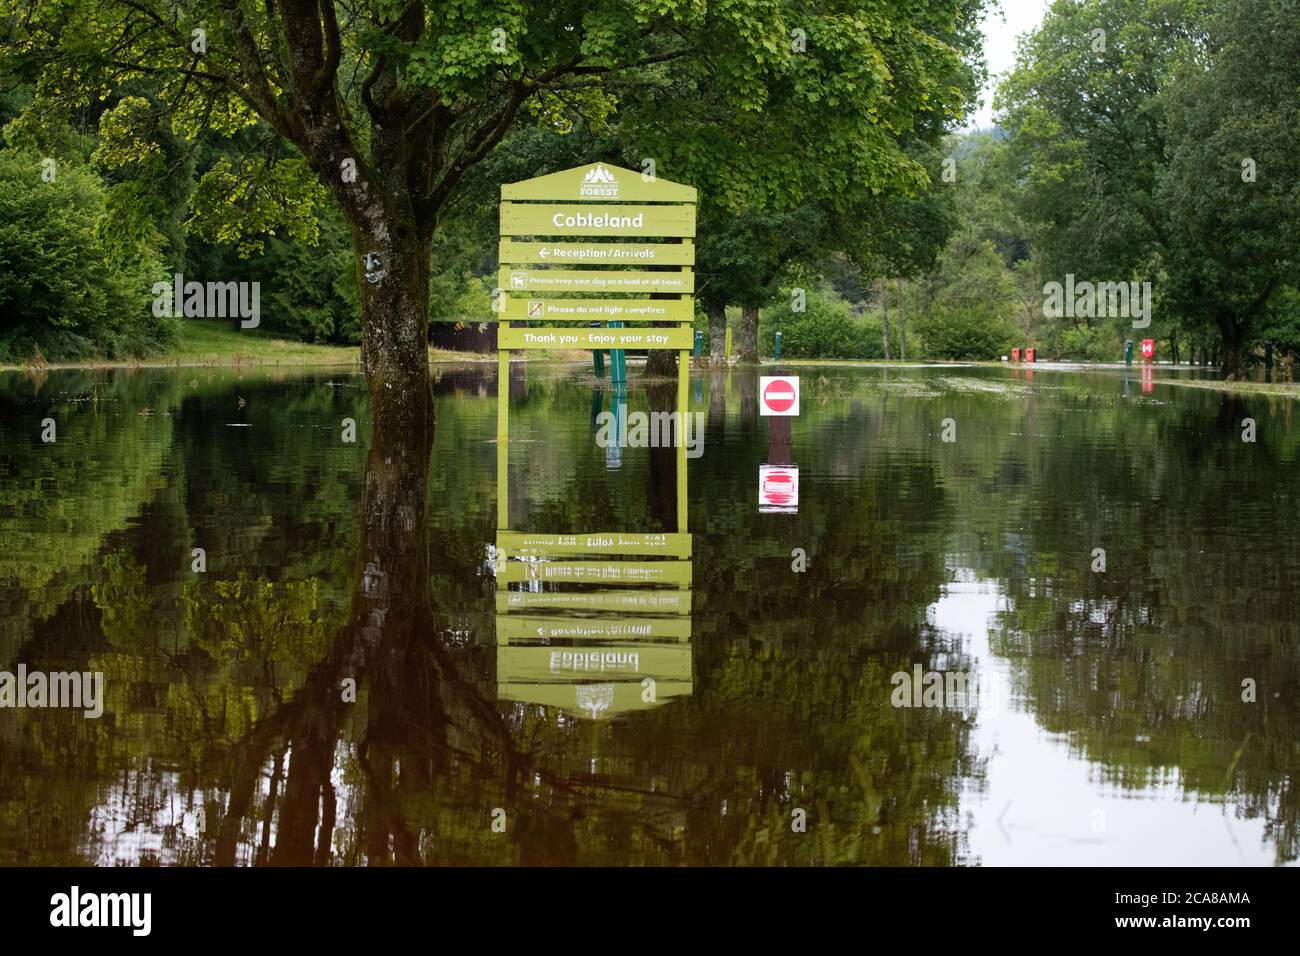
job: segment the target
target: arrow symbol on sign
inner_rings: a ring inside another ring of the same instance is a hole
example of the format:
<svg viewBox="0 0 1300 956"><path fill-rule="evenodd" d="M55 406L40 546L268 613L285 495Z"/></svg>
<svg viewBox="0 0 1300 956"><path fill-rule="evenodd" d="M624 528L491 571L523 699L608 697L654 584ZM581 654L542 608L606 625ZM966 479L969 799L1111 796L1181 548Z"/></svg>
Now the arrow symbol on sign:
<svg viewBox="0 0 1300 956"><path fill-rule="evenodd" d="M540 247L538 254L540 258L545 259L549 253L546 247Z"/></svg>

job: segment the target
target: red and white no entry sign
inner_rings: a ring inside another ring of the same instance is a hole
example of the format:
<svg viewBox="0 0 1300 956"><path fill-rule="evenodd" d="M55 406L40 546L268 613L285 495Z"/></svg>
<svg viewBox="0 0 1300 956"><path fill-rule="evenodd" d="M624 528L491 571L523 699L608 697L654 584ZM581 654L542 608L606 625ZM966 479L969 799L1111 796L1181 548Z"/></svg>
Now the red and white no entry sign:
<svg viewBox="0 0 1300 956"><path fill-rule="evenodd" d="M797 416L799 412L799 377L779 376L761 376L759 382L760 414L764 416Z"/></svg>

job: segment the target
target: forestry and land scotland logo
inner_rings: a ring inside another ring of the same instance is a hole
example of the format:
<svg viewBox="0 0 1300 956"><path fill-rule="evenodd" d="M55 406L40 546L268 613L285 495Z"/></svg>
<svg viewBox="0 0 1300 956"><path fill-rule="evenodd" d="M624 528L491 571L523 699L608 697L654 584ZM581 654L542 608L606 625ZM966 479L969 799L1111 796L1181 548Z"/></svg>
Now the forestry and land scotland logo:
<svg viewBox="0 0 1300 956"><path fill-rule="evenodd" d="M599 162L595 167L586 173L579 188L580 196L586 198L601 198L608 199L617 198L619 194L619 184L611 171Z"/></svg>

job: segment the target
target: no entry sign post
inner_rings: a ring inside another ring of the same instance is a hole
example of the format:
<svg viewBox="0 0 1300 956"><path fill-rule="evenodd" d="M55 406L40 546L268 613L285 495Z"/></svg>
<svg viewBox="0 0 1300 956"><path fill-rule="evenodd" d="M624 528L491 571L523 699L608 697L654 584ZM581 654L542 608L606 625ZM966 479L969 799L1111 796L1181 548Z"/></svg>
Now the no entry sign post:
<svg viewBox="0 0 1300 956"><path fill-rule="evenodd" d="M759 382L760 415L765 416L785 416L796 417L799 413L799 380L797 376L761 376Z"/></svg>
<svg viewBox="0 0 1300 956"><path fill-rule="evenodd" d="M790 419L798 416L800 408L800 383L797 375L760 376L758 388L760 415L769 417L768 428L769 440L767 462L759 467L759 513L797 513L799 493L799 468L793 464L790 437Z"/></svg>

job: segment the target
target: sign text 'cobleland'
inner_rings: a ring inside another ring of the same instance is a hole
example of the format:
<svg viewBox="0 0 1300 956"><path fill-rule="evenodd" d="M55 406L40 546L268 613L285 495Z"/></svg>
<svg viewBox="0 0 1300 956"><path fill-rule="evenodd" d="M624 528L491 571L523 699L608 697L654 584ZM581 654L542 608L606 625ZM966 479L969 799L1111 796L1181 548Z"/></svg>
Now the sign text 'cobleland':
<svg viewBox="0 0 1300 956"><path fill-rule="evenodd" d="M502 235L643 236L660 237L694 237L696 224L695 207L687 205L602 205L570 204L521 204L504 202L501 206L500 231Z"/></svg>

